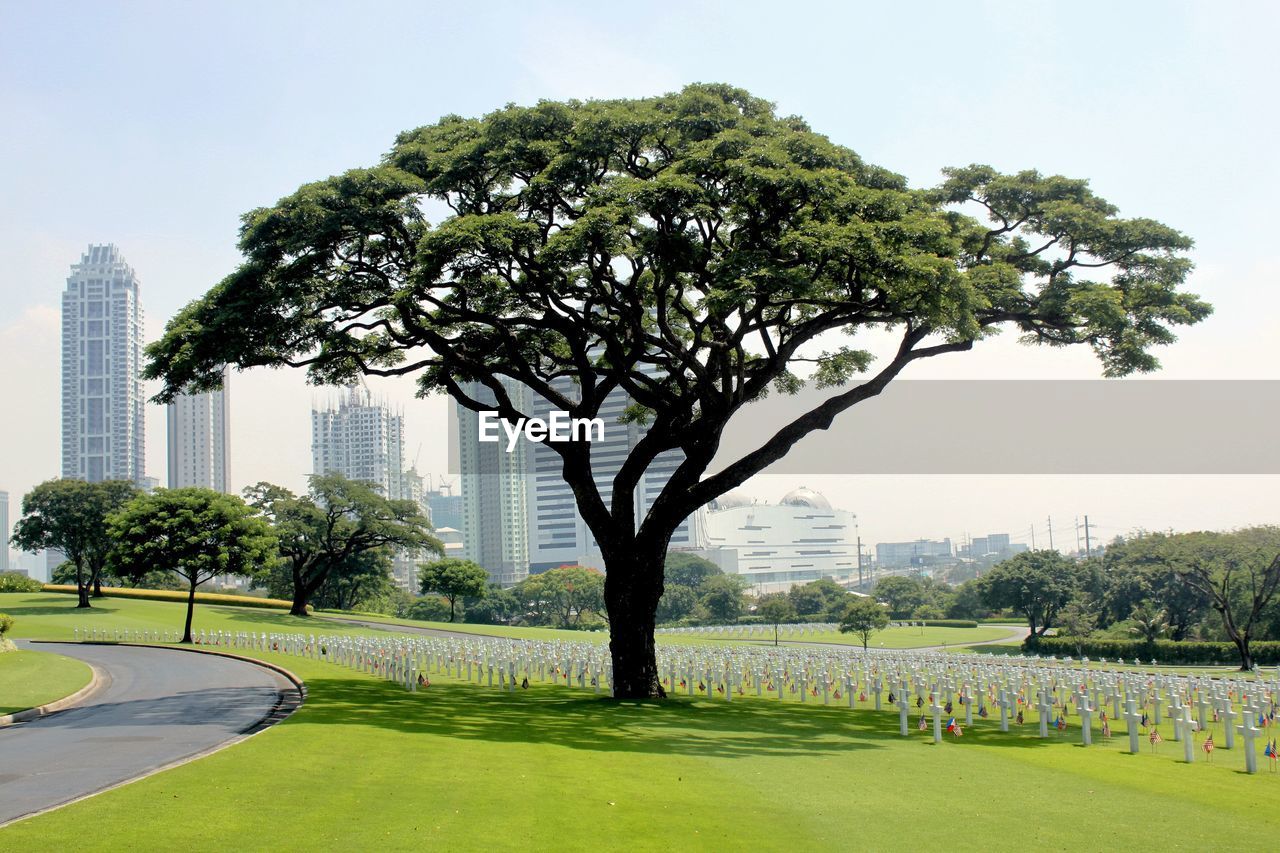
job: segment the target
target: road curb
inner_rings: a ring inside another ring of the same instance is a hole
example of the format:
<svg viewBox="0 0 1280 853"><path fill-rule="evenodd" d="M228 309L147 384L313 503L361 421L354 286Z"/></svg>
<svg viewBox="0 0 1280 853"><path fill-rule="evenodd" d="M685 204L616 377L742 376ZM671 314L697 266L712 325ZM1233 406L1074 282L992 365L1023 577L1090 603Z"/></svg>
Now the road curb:
<svg viewBox="0 0 1280 853"><path fill-rule="evenodd" d="M75 706L109 683L109 677L95 666L86 662L92 672L90 682L79 690L58 700L36 707L0 716L0 728L36 719Z"/></svg>

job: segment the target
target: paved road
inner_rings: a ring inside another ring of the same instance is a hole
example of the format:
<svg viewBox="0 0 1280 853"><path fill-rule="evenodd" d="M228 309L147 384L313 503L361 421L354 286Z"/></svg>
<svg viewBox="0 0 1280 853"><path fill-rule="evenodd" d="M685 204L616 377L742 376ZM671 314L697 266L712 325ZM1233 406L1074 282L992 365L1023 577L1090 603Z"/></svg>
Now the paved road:
<svg viewBox="0 0 1280 853"><path fill-rule="evenodd" d="M36 720L0 729L0 824L88 795L229 742L262 728L297 702L295 685L271 670L244 662L210 655L171 650L104 645L19 643L34 650L54 652L88 662L106 675L102 686L78 707Z"/></svg>

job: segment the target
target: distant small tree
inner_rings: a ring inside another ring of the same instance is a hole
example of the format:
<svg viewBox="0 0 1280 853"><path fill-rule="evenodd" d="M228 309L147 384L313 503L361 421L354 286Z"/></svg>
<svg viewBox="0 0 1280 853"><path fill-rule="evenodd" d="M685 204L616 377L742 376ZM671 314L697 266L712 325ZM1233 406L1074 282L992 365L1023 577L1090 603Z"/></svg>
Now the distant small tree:
<svg viewBox="0 0 1280 853"><path fill-rule="evenodd" d="M724 573L715 563L704 558L685 552L668 552L664 562L664 579L666 588L676 585L698 590L707 579Z"/></svg>
<svg viewBox="0 0 1280 853"><path fill-rule="evenodd" d="M1027 618L1032 641L1044 635L1047 630L1055 625L1058 614L1076 595L1080 586L1078 565L1056 550L1039 550L1020 553L996 566L981 579L987 604L996 609L1011 607Z"/></svg>
<svg viewBox="0 0 1280 853"><path fill-rule="evenodd" d="M14 529L11 541L18 549L30 552L53 549L63 552L74 566L79 608L90 608L89 593L101 596L101 576L112 543L107 530L107 517L138 495L138 490L132 483L116 480L91 483L74 479L61 479L42 482L23 498L22 515Z"/></svg>
<svg viewBox="0 0 1280 853"><path fill-rule="evenodd" d="M693 588L677 584L668 584L660 600L656 614L656 618L659 623L668 623L684 619L694 612L698 604L698 596Z"/></svg>
<svg viewBox="0 0 1280 853"><path fill-rule="evenodd" d="M421 564L420 569L421 592L426 593L437 593L449 602L449 622L455 621L457 600L463 597L482 597L488 589L488 574L485 569L471 561L453 557L448 557L429 563Z"/></svg>
<svg viewBox="0 0 1280 853"><path fill-rule="evenodd" d="M1148 645L1154 644L1166 631L1168 627L1164 611L1148 603L1144 603L1134 607L1129 618L1133 624L1129 631L1140 638L1142 642Z"/></svg>
<svg viewBox="0 0 1280 853"><path fill-rule="evenodd" d="M485 624L509 624L520 612L520 601L511 591L491 582L482 596L468 597L464 598L464 621Z"/></svg>
<svg viewBox="0 0 1280 853"><path fill-rule="evenodd" d="M700 589L701 593L700 603L712 619L724 623L734 623L741 617L745 608L744 594L746 583L739 575L716 575L704 581Z"/></svg>
<svg viewBox="0 0 1280 853"><path fill-rule="evenodd" d="M905 618L918 607L925 603L924 591L921 585L916 579L903 576L888 576L877 581L873 589L873 593L876 599L885 603L891 615L897 618Z"/></svg>
<svg viewBox="0 0 1280 853"><path fill-rule="evenodd" d="M407 500L391 500L378 493L373 485L333 474L311 476L309 494L299 497L283 487L261 482L244 490L246 500L270 521L279 539L280 554L287 569L287 584L292 600L291 615L306 616L310 600L333 573L362 567L353 557L366 551L395 548L441 554L444 546L431 534L430 522L416 502Z"/></svg>
<svg viewBox="0 0 1280 853"><path fill-rule="evenodd" d="M1092 608L1085 600L1078 598L1068 603L1060 612L1058 616L1058 623L1060 632L1075 643L1077 656L1083 656L1083 643L1096 630L1098 619L1096 613L1096 608Z"/></svg>
<svg viewBox="0 0 1280 853"><path fill-rule="evenodd" d="M775 633L775 646L778 645L778 626L782 623L791 621L797 616L796 608L790 596L783 593L777 593L762 597L756 609L756 614L762 618L765 622L773 625Z"/></svg>
<svg viewBox="0 0 1280 853"><path fill-rule="evenodd" d="M410 606L406 616L411 619L420 621L437 622L445 621L452 613L453 607L447 600L440 596L428 595L419 598Z"/></svg>
<svg viewBox="0 0 1280 853"><path fill-rule="evenodd" d="M393 552L387 548L377 548L355 553L335 564L313 598L314 606L342 610L363 609L363 604L385 597L394 587L392 576Z"/></svg>
<svg viewBox="0 0 1280 853"><path fill-rule="evenodd" d="M854 633L861 641L865 651L868 647L871 636L876 632L885 628L889 622L889 614L885 607L869 597L858 597L847 605L840 621L840 632L845 633Z"/></svg>
<svg viewBox="0 0 1280 853"><path fill-rule="evenodd" d="M140 576L159 566L172 570L188 581L187 612L182 642L191 643L191 628L197 587L219 575L257 576L275 557L276 540L268 524L239 498L203 488L159 489L153 494L139 496L109 519L109 531L114 544L107 558L112 571L121 576Z"/></svg>

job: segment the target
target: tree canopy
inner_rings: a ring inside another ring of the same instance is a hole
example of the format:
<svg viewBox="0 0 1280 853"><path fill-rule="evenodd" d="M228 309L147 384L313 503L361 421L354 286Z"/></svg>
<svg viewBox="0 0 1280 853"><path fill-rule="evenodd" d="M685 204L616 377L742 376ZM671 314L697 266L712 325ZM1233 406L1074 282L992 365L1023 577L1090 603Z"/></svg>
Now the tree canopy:
<svg viewBox="0 0 1280 853"><path fill-rule="evenodd" d="M78 608L90 607L89 596L90 588L100 595L100 581L111 546L111 538L108 531L108 517L140 493L131 482L115 480L92 483L75 479L47 480L23 497L22 516L15 526L11 540L16 548L32 552L51 549L61 550L75 567L75 581L78 591Z"/></svg>
<svg viewBox="0 0 1280 853"><path fill-rule="evenodd" d="M484 568L471 561L453 557L449 557L420 565L419 573L422 593L437 593L449 602L449 622L455 621L457 600L461 597L482 597L487 591L489 576Z"/></svg>
<svg viewBox="0 0 1280 853"><path fill-rule="evenodd" d="M189 589L186 620L182 642L190 643L196 587L220 575L256 576L262 574L276 557L275 538L266 522L239 498L203 488L158 489L154 494L141 495L110 517L109 526L112 543L109 559L112 570L121 576L140 576L158 567L173 571L187 580Z"/></svg>
<svg viewBox="0 0 1280 853"><path fill-rule="evenodd" d="M1079 565L1055 550L1039 550L1020 553L994 567L980 581L988 604L994 608L1013 608L1026 618L1032 637L1040 637L1053 626L1059 613L1079 591L1081 584L1081 570Z"/></svg>
<svg viewBox="0 0 1280 853"><path fill-rule="evenodd" d="M370 484L350 480L338 474L312 475L309 495L298 497L288 490L269 483L259 483L245 490L245 498L270 521L278 536L280 554L287 568L292 591L292 615L307 616L307 604L332 575L366 575L373 567L362 553L395 549L442 553L443 546L431 533L430 522L415 501L386 499Z"/></svg>
<svg viewBox="0 0 1280 853"><path fill-rule="evenodd" d="M942 185L922 191L743 90L720 84L698 84L661 97L511 106L477 119L454 116L400 135L382 163L321 180L243 218L241 266L171 320L162 339L148 347L147 377L164 380L159 399L219 386L224 366L305 366L316 383L343 383L361 375L416 375L422 393L445 392L470 410L493 410L511 422L530 415L508 390L513 382L572 418L595 418L611 394L630 398L626 419L645 422L647 430L608 484L594 481L589 441L552 442L583 518L604 555L618 696L657 695L653 618L663 590L663 557L675 528L692 512L784 456L797 441L883 389L913 361L965 350L1007 324L1037 344L1092 346L1109 376L1155 369L1151 347L1173 341L1172 327L1202 320L1210 306L1179 289L1190 269L1188 237L1149 218L1124 218L1083 181L1029 170L1007 175L982 165L945 170ZM808 381L831 392L753 449L708 475L727 422L770 392L793 393ZM639 512L636 487L662 453L681 457L660 493ZM880 359L846 341L871 329L896 335L896 348ZM437 223L425 218L428 201L449 212Z"/></svg>
<svg viewBox="0 0 1280 853"><path fill-rule="evenodd" d="M839 631L846 633L853 633L861 640L864 650L868 647L871 636L877 631L882 630L889 624L889 613L885 607L870 597L859 596L848 602L841 616Z"/></svg>

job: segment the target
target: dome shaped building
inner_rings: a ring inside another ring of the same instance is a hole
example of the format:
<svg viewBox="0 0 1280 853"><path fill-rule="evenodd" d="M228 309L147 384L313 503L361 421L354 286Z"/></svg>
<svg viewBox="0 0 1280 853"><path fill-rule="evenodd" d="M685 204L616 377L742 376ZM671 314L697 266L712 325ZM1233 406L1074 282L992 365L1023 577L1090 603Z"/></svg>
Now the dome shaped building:
<svg viewBox="0 0 1280 853"><path fill-rule="evenodd" d="M735 492L727 493L709 505L706 521L710 557L727 572L740 575L749 582L757 594L778 591L825 577L843 581L857 578L858 567L856 517L854 513L834 508L824 495L802 486L787 493L775 504L758 502Z"/></svg>

